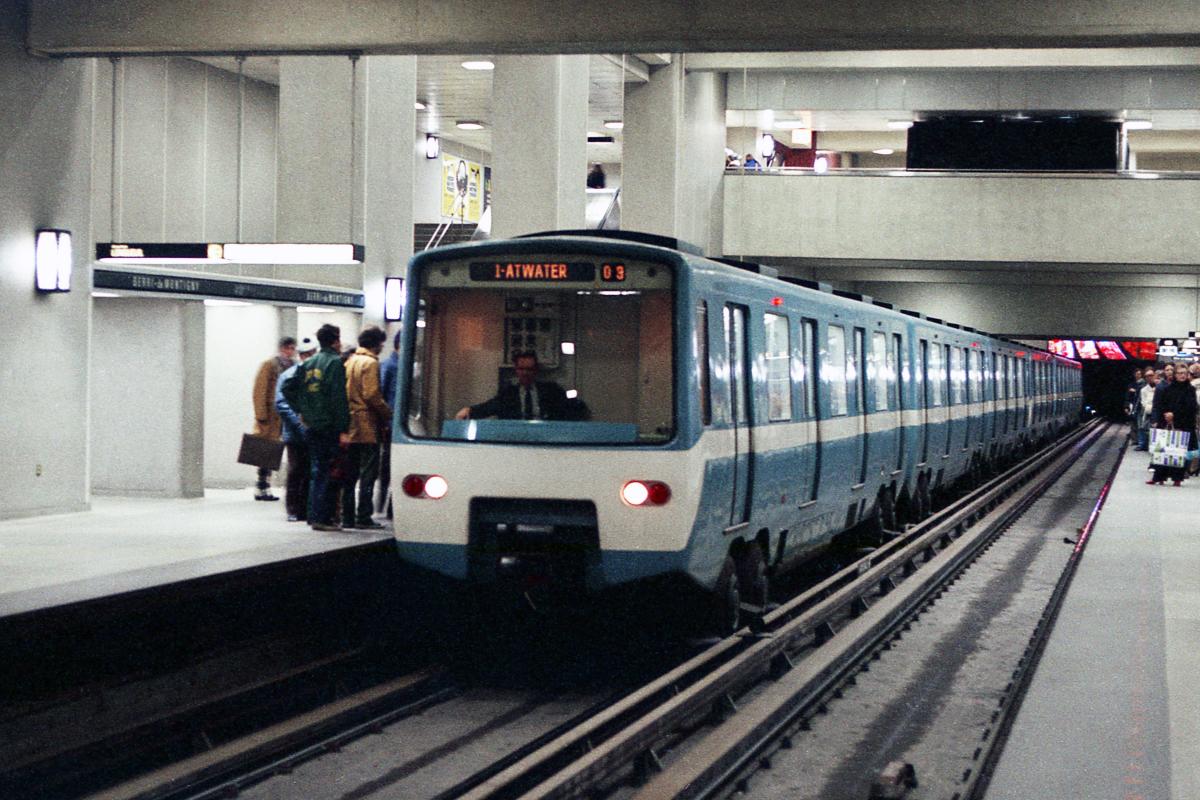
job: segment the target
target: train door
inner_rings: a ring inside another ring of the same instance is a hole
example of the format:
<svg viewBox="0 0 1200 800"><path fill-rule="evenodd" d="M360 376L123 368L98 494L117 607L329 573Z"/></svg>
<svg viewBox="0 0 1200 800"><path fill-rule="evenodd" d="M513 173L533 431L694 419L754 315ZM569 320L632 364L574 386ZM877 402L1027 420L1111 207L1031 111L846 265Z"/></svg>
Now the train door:
<svg viewBox="0 0 1200 800"><path fill-rule="evenodd" d="M748 314L746 307L727 303L724 309L724 325L726 349L728 354L731 420L734 434L734 477L731 496L730 527L735 527L748 522L751 508L753 475L753 434L751 424L751 361L748 350L747 322Z"/></svg>
<svg viewBox="0 0 1200 800"><path fill-rule="evenodd" d="M904 356L902 334L893 334L891 347L888 353L887 366L889 378L890 405L893 411L893 419L895 427L895 456L893 464L893 476L903 469L908 438L904 420L905 394L906 387L904 379L908 371Z"/></svg>
<svg viewBox="0 0 1200 800"><path fill-rule="evenodd" d="M819 482L820 460L820 428L817 422L818 343L816 321L804 318L801 322L800 353L800 369L803 397L803 414L806 446L802 447L799 498L802 505L815 502Z"/></svg>
<svg viewBox="0 0 1200 800"><path fill-rule="evenodd" d="M855 327L854 332L854 348L850 368L853 379L855 395L856 433L858 464L856 485L865 485L870 453L867 419L868 408L866 396L867 383L866 366L866 348L865 329Z"/></svg>
<svg viewBox="0 0 1200 800"><path fill-rule="evenodd" d="M927 464L929 457L929 445L930 405L928 393L929 389L929 360L930 346L927 340L921 339L919 343L919 362L917 371L919 388L917 394L920 411L920 418L918 452L918 460L921 465Z"/></svg>

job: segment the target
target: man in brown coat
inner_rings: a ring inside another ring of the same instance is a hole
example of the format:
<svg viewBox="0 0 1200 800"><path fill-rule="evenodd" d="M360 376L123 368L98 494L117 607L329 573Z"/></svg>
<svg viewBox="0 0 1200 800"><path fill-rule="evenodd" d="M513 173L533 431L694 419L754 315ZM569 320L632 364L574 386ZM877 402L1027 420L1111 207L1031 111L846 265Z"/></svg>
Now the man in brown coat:
<svg viewBox="0 0 1200 800"><path fill-rule="evenodd" d="M282 422L275 406L275 391L279 375L295 363L296 347L296 338L289 336L279 339L277 354L260 364L255 380L252 395L255 418L253 434L281 442L282 434ZM280 499L270 492L270 469L258 468L255 499L261 501L275 501Z"/></svg>
<svg viewBox="0 0 1200 800"><path fill-rule="evenodd" d="M346 361L346 392L350 410L349 449L342 491L342 528L382 528L372 519L373 505L373 488L379 471L379 431L390 421L391 409L383 398L380 383L380 368L378 357L386 340L386 333L377 326L368 326L359 334L357 351ZM355 493L356 482L358 486L357 503Z"/></svg>

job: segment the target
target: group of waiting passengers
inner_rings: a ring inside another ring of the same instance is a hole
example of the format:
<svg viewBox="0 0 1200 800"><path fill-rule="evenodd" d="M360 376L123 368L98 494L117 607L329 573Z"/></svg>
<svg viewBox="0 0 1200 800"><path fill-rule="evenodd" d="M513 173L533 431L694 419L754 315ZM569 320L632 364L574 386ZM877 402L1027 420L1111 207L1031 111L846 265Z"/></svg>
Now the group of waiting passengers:
<svg viewBox="0 0 1200 800"><path fill-rule="evenodd" d="M368 326L358 335L358 346L341 351L340 329L326 324L316 332L316 341L306 338L298 345L292 336L279 340L279 354L263 363L254 386L255 434L284 441L288 459L286 504L289 521L306 521L316 531L383 527L372 518L377 507L384 511L389 468L388 447L397 362L396 353L381 365L378 359L388 336L379 326ZM277 500L269 491L269 470L259 469L257 500ZM382 489L377 504L374 492L377 478Z"/></svg>
<svg viewBox="0 0 1200 800"><path fill-rule="evenodd" d="M1168 363L1160 367L1150 366L1135 371L1134 378L1128 389L1127 409L1131 415L1137 451L1148 451L1152 429L1170 429L1187 432L1187 450L1191 453L1197 449L1197 418L1200 407L1200 362L1189 365ZM1147 484L1163 484L1169 479L1179 487L1186 476L1200 473L1200 459L1191 458L1183 467L1153 466L1153 474Z"/></svg>

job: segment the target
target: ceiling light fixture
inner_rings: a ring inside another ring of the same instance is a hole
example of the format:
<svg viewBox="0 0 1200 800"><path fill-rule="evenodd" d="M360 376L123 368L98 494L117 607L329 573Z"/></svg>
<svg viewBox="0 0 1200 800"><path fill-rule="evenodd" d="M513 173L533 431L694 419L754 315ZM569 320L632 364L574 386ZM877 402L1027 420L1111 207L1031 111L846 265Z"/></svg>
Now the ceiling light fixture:
<svg viewBox="0 0 1200 800"><path fill-rule="evenodd" d="M910 120L888 120L886 124L886 128L893 130L904 130L912 127L914 121Z"/></svg>
<svg viewBox="0 0 1200 800"><path fill-rule="evenodd" d="M608 129L615 130L623 130L623 121L617 120L609 120L604 122L604 127Z"/></svg>
<svg viewBox="0 0 1200 800"><path fill-rule="evenodd" d="M494 69L494 62L487 60L471 60L462 62L462 68L473 71L489 71Z"/></svg>
<svg viewBox="0 0 1200 800"><path fill-rule="evenodd" d="M484 128L483 124L478 121L472 120L461 120L456 122L456 127L461 130L481 130Z"/></svg>
<svg viewBox="0 0 1200 800"><path fill-rule="evenodd" d="M415 110L424 110L428 107L425 102L418 100L416 100L414 104Z"/></svg>
<svg viewBox="0 0 1200 800"><path fill-rule="evenodd" d="M879 148L872 151L874 154L884 156L893 155L895 151L891 148Z"/></svg>
<svg viewBox="0 0 1200 800"><path fill-rule="evenodd" d="M1152 129L1153 126L1151 121L1146 119L1134 119L1130 120L1125 120L1123 124L1126 131L1137 130L1147 130Z"/></svg>

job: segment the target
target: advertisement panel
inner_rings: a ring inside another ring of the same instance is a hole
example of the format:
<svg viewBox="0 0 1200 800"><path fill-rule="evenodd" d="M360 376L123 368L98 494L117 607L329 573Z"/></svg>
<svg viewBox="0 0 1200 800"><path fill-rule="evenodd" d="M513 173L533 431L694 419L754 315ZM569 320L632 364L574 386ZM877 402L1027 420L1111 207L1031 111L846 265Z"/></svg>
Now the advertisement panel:
<svg viewBox="0 0 1200 800"><path fill-rule="evenodd" d="M461 222L479 222L485 204L484 187L484 167L478 163L450 155L443 155L442 180L441 215L445 217L452 217Z"/></svg>

